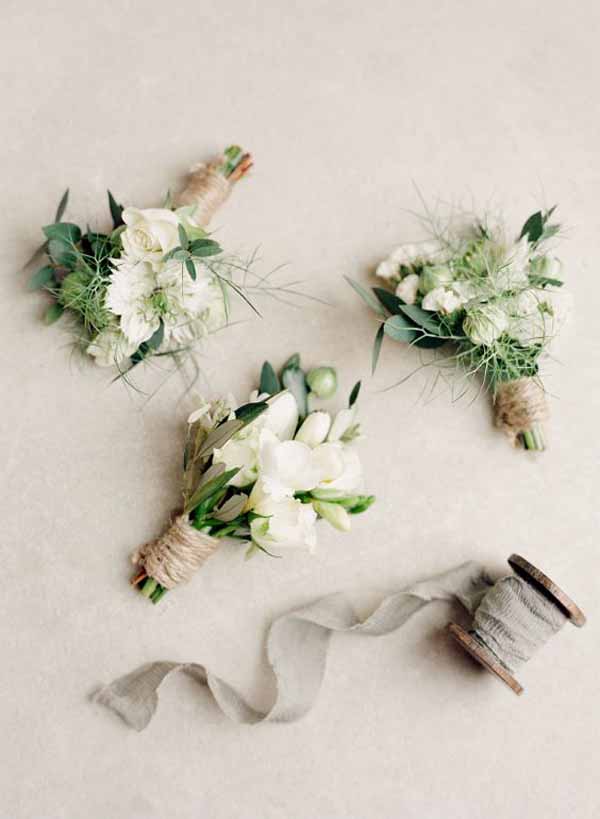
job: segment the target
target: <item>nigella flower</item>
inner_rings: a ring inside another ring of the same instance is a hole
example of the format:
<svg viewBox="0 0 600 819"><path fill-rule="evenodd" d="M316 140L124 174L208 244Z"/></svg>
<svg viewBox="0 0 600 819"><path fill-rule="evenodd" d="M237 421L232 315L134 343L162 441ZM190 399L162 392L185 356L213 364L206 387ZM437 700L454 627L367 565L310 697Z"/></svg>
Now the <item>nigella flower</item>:
<svg viewBox="0 0 600 819"><path fill-rule="evenodd" d="M178 260L171 260L158 266L147 261L134 261L126 257L113 261L114 271L107 293L106 307L119 318L120 328L128 340L137 346L150 339L162 324L164 328L164 342L184 343L200 336L213 329L215 311L224 321L223 298L221 290L212 273L201 263L195 263L197 279L193 280Z"/></svg>

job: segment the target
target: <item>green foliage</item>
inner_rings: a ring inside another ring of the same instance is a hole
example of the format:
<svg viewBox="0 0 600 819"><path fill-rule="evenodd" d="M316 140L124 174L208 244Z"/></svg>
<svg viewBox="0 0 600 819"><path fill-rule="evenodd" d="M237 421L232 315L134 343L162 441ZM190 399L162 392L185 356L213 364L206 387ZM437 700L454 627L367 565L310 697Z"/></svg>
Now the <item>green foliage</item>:
<svg viewBox="0 0 600 819"><path fill-rule="evenodd" d="M352 408L358 399L361 387L361 381L359 380L354 386L350 394L349 399L349 408Z"/></svg>
<svg viewBox="0 0 600 819"><path fill-rule="evenodd" d="M44 316L45 323L49 325L55 322L63 315L64 309L62 305L58 303L53 303L47 310Z"/></svg>
<svg viewBox="0 0 600 819"><path fill-rule="evenodd" d="M28 285L28 289L32 291L39 289L46 288L54 284L55 284L54 273L54 268L50 265L46 265L38 270L30 279Z"/></svg>
<svg viewBox="0 0 600 819"><path fill-rule="evenodd" d="M254 402L243 405L236 409L235 414L236 419L243 421L245 424L249 424L257 418L268 409L269 404L265 401Z"/></svg>
<svg viewBox="0 0 600 819"><path fill-rule="evenodd" d="M281 384L277 375L271 364L267 361L265 361L262 367L260 379L259 392L271 395L278 393L281 389Z"/></svg>
<svg viewBox="0 0 600 819"><path fill-rule="evenodd" d="M110 211L114 230L125 224L122 218L123 209L124 210L123 206L116 201L110 190L107 191Z"/></svg>

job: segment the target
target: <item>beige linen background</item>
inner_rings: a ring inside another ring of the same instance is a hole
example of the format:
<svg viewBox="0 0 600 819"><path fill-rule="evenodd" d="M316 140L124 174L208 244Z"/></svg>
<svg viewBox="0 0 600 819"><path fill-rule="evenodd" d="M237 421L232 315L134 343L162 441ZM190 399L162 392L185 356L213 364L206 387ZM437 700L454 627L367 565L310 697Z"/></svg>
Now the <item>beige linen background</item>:
<svg viewBox="0 0 600 819"><path fill-rule="evenodd" d="M598 49L600 14L596 2L338 2L92 2L4 0L1 60L3 93L2 400L1 722L0 811L1 819L443 819L596 818L600 806L598 684L599 676L598 441L600 280L598 270ZM346 390L363 375L364 462L369 485L379 502L346 536L321 527L319 552L244 562L239 550L224 548L195 580L154 608L128 588L128 552L157 533L177 501L182 420L189 409L174 378L146 405L102 371L72 357L64 327L43 327L44 296L28 293L17 269L34 247L65 186L71 185L70 219L104 225L106 186L126 202L152 207L195 160L207 158L233 139L255 152L256 169L217 218L218 236L228 248L248 251L261 245L264 271L289 261L279 280L300 278L332 307L307 302L297 309L262 300L263 321L240 309L241 322L211 345L203 364L212 392L234 389L244 399L265 357L278 363L298 349L307 363L335 362ZM420 374L395 391L381 391L419 363L415 353L386 344L376 378L369 378L370 349L377 323L342 280L342 273L366 280L375 262L393 246L420 236L410 211L421 208L413 180L427 198L503 208L514 230L539 205L558 204L567 229L562 251L576 316L545 373L553 397L549 452L536 459L514 452L492 428L488 401L452 403L447 392L426 403ZM528 690L520 700L474 666L442 631L453 611L440 603L419 614L400 634L378 640L340 636L333 641L324 687L315 710L296 726L233 726L188 679L168 682L156 720L140 736L86 699L95 686L152 659L200 660L265 706L271 693L262 650L266 627L274 616L334 590L373 587L388 591L473 557L500 573L511 551L519 550L554 576L590 616L583 632L568 627L520 675Z"/></svg>

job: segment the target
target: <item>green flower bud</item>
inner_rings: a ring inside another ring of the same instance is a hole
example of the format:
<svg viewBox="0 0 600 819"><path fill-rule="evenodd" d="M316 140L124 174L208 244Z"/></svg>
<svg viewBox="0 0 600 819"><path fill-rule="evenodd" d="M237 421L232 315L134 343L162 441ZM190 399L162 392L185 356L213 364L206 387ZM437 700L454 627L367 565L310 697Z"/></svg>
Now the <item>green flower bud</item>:
<svg viewBox="0 0 600 819"><path fill-rule="evenodd" d="M310 370L306 378L310 390L320 399L329 399L334 395L337 389L337 377L336 370L331 367L323 366Z"/></svg>
<svg viewBox="0 0 600 819"><path fill-rule="evenodd" d="M332 526L341 531L346 532L350 530L350 519L348 513L344 507L338 504L319 501L313 501L313 508L318 515L328 521Z"/></svg>

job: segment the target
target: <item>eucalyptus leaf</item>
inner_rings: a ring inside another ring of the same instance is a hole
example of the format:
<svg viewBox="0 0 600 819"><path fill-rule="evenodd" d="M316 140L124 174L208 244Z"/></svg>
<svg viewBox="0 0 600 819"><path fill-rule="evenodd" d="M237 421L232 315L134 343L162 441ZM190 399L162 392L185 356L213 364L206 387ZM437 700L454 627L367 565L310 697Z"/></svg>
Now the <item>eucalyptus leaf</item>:
<svg viewBox="0 0 600 819"><path fill-rule="evenodd" d="M383 325L383 329L386 335L397 341L409 343L415 342L423 334L403 314L398 315L394 315L388 318Z"/></svg>
<svg viewBox="0 0 600 819"><path fill-rule="evenodd" d="M268 409L268 403L263 401L264 402L254 402L243 405L236 409L235 413L236 419L243 421L245 426L250 423Z"/></svg>
<svg viewBox="0 0 600 819"><path fill-rule="evenodd" d="M532 244L538 241L542 235L544 230L544 218L541 211L538 211L530 216L526 221L522 228L519 239L527 237L528 241ZM551 212L553 211L549 211L548 216Z"/></svg>
<svg viewBox="0 0 600 819"><path fill-rule="evenodd" d="M69 188L67 188L63 194L57 208L54 221L57 223L61 221L65 211L68 203L69 193Z"/></svg>
<svg viewBox="0 0 600 819"><path fill-rule="evenodd" d="M62 305L58 303L53 303L47 310L44 316L44 320L46 324L50 325L57 321L62 315L64 311L64 309Z"/></svg>
<svg viewBox="0 0 600 819"><path fill-rule="evenodd" d="M281 390L281 385L279 379L272 366L268 361L265 361L262 367L261 372L259 390L260 393L266 393L273 396Z"/></svg>
<svg viewBox="0 0 600 819"><path fill-rule="evenodd" d="M109 189L107 192L108 195L109 207L113 224L114 229L124 225L122 214L124 209L122 205L117 202Z"/></svg>
<svg viewBox="0 0 600 819"><path fill-rule="evenodd" d="M58 239L50 239L48 243L48 248L47 252L50 257L56 264L72 269L77 261L77 255L73 250L70 244Z"/></svg>
<svg viewBox="0 0 600 819"><path fill-rule="evenodd" d="M245 426L244 421L239 419L232 419L221 424L210 432L206 437L201 447L199 448L197 458L208 458L212 453L214 449L220 448L237 432Z"/></svg>
<svg viewBox="0 0 600 819"><path fill-rule="evenodd" d="M380 315L385 315L385 313L377 298L374 297L372 292L367 290L357 282L345 275L344 277L348 283L363 300L368 306Z"/></svg>
<svg viewBox="0 0 600 819"><path fill-rule="evenodd" d="M54 270L52 266L47 265L39 269L30 279L28 283L28 289L33 291L44 287L54 281Z"/></svg>
<svg viewBox="0 0 600 819"><path fill-rule="evenodd" d="M385 330L385 325L383 322L378 329L375 337L372 354L372 373L374 373L376 369L380 354Z"/></svg>
<svg viewBox="0 0 600 819"><path fill-rule="evenodd" d="M82 234L79 226L73 223L61 222L48 225L43 227L43 232L49 240L55 239L65 243L73 245L78 243L81 239Z"/></svg>
<svg viewBox="0 0 600 819"><path fill-rule="evenodd" d="M189 245L189 241L188 237L184 228L181 224L178 224L178 233L180 246L185 249L187 249Z"/></svg>
<svg viewBox="0 0 600 819"><path fill-rule="evenodd" d="M295 353L285 362L282 368L282 371L289 367L300 367L300 355L297 353Z"/></svg>
<svg viewBox="0 0 600 819"><path fill-rule="evenodd" d="M192 242L189 248L192 255L200 257L206 257L221 254L222 249L218 242L210 239L199 239Z"/></svg>
<svg viewBox="0 0 600 819"><path fill-rule="evenodd" d="M185 260L185 265L188 272L192 280L196 281L197 272L193 261L189 258Z"/></svg>
<svg viewBox="0 0 600 819"><path fill-rule="evenodd" d="M389 291L383 288L377 287L372 288L373 292L381 304L387 311L393 315L401 313L404 303L399 298Z"/></svg>
<svg viewBox="0 0 600 819"><path fill-rule="evenodd" d="M353 407L357 400L360 392L361 386L361 381L358 381L354 386L350 394L349 401L349 408Z"/></svg>
<svg viewBox="0 0 600 819"><path fill-rule="evenodd" d="M431 334L439 336L443 335L443 329L437 321L433 318L432 313L424 310L416 305L401 304L402 313L409 318L416 324Z"/></svg>
<svg viewBox="0 0 600 819"><path fill-rule="evenodd" d="M165 329L163 321L161 320L158 328L151 337L146 343L147 347L151 350L155 350L159 348L163 341Z"/></svg>
<svg viewBox="0 0 600 819"><path fill-rule="evenodd" d="M197 488L198 489L224 473L226 468L224 463L212 464L204 473L203 473L199 482Z"/></svg>

